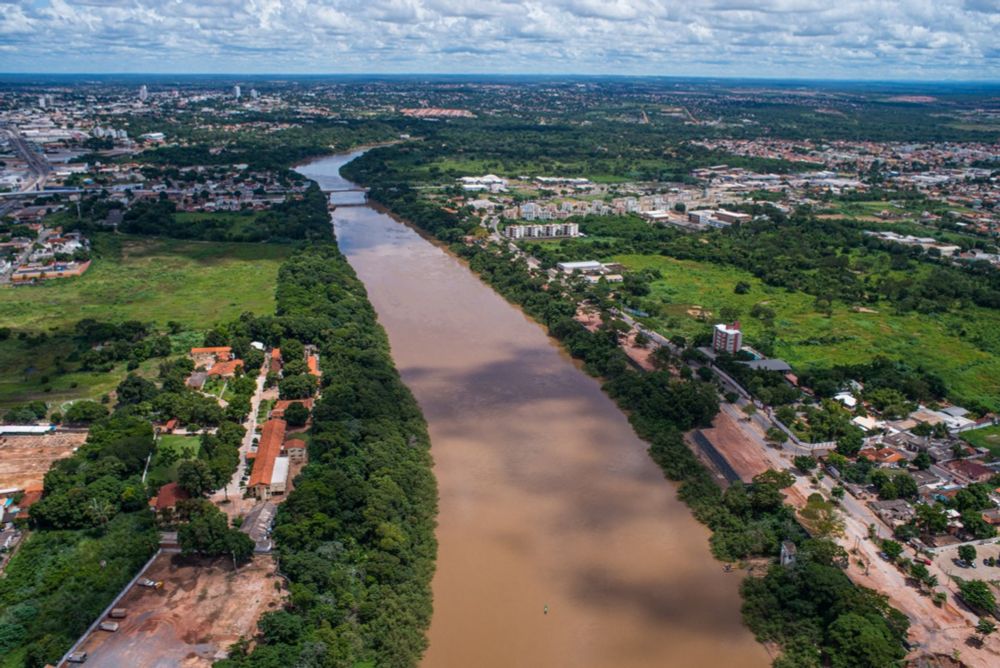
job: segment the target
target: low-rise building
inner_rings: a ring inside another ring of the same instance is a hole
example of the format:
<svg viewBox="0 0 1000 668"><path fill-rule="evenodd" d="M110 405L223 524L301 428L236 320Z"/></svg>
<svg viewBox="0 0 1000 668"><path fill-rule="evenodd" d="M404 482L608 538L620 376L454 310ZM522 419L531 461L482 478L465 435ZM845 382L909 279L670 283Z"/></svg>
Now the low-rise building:
<svg viewBox="0 0 1000 668"><path fill-rule="evenodd" d="M253 467L248 485L250 492L258 499L265 500L284 493L286 488L289 468L289 462L288 457L282 457L281 453L287 424L282 419L270 419L265 424L262 431L257 450L253 457Z"/></svg>

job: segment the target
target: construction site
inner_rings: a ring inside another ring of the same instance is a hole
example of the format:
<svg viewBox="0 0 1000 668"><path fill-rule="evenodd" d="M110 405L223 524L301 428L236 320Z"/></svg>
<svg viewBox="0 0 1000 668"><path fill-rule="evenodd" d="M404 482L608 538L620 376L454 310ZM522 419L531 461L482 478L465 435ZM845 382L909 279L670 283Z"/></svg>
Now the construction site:
<svg viewBox="0 0 1000 668"><path fill-rule="evenodd" d="M54 462L69 456L86 441L87 431L52 431L44 433L16 434L0 434L0 489L16 489L23 490L41 487L45 474Z"/></svg>
<svg viewBox="0 0 1000 668"><path fill-rule="evenodd" d="M258 555L249 563L234 571L232 562L226 559L187 558L175 553L159 554L137 581L114 605L114 615L100 621L117 625L117 630L104 630L98 625L76 649L77 653L85 652L88 665L107 666L142 666L148 668L203 668L226 656L228 648L242 637L251 638L255 633L259 615L279 608L285 595L282 577L277 575L275 562L269 555Z"/></svg>

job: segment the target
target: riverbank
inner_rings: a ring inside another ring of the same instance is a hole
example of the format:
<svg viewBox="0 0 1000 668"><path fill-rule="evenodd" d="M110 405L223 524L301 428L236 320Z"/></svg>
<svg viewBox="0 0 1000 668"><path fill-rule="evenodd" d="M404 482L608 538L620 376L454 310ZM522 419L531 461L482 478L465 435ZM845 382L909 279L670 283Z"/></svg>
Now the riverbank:
<svg viewBox="0 0 1000 668"><path fill-rule="evenodd" d="M637 374L628 370L615 337L603 332L591 333L570 318L575 308L530 275L524 264L497 247L458 246L454 248L481 278L539 322L584 364L589 373L607 379L604 388L630 416L636 432L650 444L649 452L668 478L680 482L679 494L697 518L712 528L711 547L716 556L728 561L761 556L776 558L780 542L792 539L799 547L799 560L810 567L791 569L772 568L764 579L745 589L744 617L761 639L778 643L796 658L806 661L809 654L817 652L830 659L856 650L843 645L834 633L838 624L850 624L851 614L864 616L879 641L868 649L882 661L903 657L902 642L908 622L884 603L884 598L866 589L862 598L837 565L838 548L829 541L810 541L798 524L793 510L784 505L780 489L786 484L782 478L764 478L747 487L736 486L724 495L680 437L680 430L707 423L719 408L700 404L698 381L685 383L671 381L661 373ZM397 182L391 187L380 187L376 171L354 164L350 173L370 188L370 196L443 241L457 240L467 233L458 215L444 215ZM837 586L825 594L814 590L819 573ZM792 598L774 602L775 591L792 585L796 592ZM833 593L834 598L818 608L814 602ZM765 612L762 601L771 600L779 607ZM380 152L379 165L385 164L386 156ZM798 609L798 619L793 622L793 611Z"/></svg>
<svg viewBox="0 0 1000 668"><path fill-rule="evenodd" d="M708 557L708 533L677 500L624 415L542 327L470 271L469 265L438 242L368 207L349 207L334 212L339 243L364 283L390 339L394 361L427 418L440 493L439 556L433 585L434 607L425 666L505 666L535 663L559 666L766 665L769 657L739 619L738 573L728 574ZM345 157L306 172L333 190L344 185L337 172Z"/></svg>

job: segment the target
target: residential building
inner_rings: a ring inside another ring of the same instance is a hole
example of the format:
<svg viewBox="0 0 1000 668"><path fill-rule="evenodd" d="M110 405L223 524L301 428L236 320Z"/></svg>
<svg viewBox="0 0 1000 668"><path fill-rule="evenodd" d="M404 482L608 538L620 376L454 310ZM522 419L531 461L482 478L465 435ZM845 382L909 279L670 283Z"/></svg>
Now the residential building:
<svg viewBox="0 0 1000 668"><path fill-rule="evenodd" d="M712 347L715 352L725 352L731 354L736 354L742 346L742 335L739 322L735 322L728 325L722 323L715 325L713 332L713 340Z"/></svg>

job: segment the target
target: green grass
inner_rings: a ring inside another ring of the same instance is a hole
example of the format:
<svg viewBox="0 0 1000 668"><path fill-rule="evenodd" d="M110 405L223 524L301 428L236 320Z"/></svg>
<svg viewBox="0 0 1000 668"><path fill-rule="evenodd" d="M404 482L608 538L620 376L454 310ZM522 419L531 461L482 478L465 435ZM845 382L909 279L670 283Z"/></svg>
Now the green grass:
<svg viewBox="0 0 1000 668"><path fill-rule="evenodd" d="M961 314L894 314L887 305L879 306L876 313L859 312L841 303L834 304L830 318L815 310L813 296L765 285L747 272L734 268L658 256L628 255L611 258L631 269L657 268L664 277L651 283L651 295L646 298L662 307L648 323L667 336L679 333L688 337L707 330L716 321L723 306L737 309L749 344L765 332L764 324L748 315L755 304L764 303L775 311L776 353L798 370L868 362L878 354L923 366L942 377L956 403L977 401L994 410L1000 409L1000 313L982 308L965 308ZM695 304L712 313L703 323L687 312ZM733 289L740 280L752 286L746 295L735 294Z"/></svg>
<svg viewBox="0 0 1000 668"><path fill-rule="evenodd" d="M258 409L257 422L258 425L265 423L267 420L268 414L275 404L277 402L272 399L263 399L260 404Z"/></svg>
<svg viewBox="0 0 1000 668"><path fill-rule="evenodd" d="M162 325L172 320L191 328L206 329L217 323L230 321L243 312L270 313L274 308L274 289L279 264L293 249L282 245L190 241L102 235L95 240L95 261L86 274L78 278L55 280L38 285L0 288L0 322L15 329L52 330L68 326L84 318L151 321Z"/></svg>
<svg viewBox="0 0 1000 668"><path fill-rule="evenodd" d="M293 250L285 245L201 242L122 236L100 235L94 238L95 260L88 272L79 278L56 280L33 286L0 286L0 324L15 330L11 337L0 342L0 408L40 399L56 409L69 401L84 398L96 399L114 389L127 372L122 362L110 373L76 371L76 364L66 361L77 345L70 335L73 324L84 318L115 321L133 319L154 323L162 328L168 321L178 322L186 331L174 338L178 346L200 342L202 331L235 319L246 310L263 315L275 311L274 289L279 265ZM46 332L50 338L32 346L16 336L21 332ZM152 377L162 359L144 362L137 372Z"/></svg>
<svg viewBox="0 0 1000 668"><path fill-rule="evenodd" d="M1000 425L994 425L960 433L961 438L974 447L990 449L991 454L995 457L1000 457Z"/></svg>
<svg viewBox="0 0 1000 668"><path fill-rule="evenodd" d="M177 466L183 460L196 458L200 449L200 437L168 434L160 437L157 448L157 454L150 466L148 474L148 479L166 482L175 481L177 476ZM177 455L177 460L169 465L160 460L161 454L170 451Z"/></svg>
<svg viewBox="0 0 1000 668"><path fill-rule="evenodd" d="M0 408L5 408L31 401L40 400L47 402L52 410L63 411L71 401L85 398L98 400L102 395L112 392L127 372L125 362L118 363L110 373L76 370L76 364L64 362L75 349L76 343L67 335L57 335L48 339L45 343L32 346L15 338L0 342ZM144 377L153 379L163 358L144 361L134 372ZM68 372L59 372L64 367Z"/></svg>

